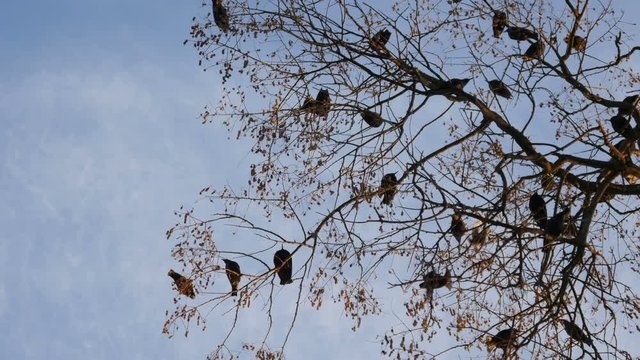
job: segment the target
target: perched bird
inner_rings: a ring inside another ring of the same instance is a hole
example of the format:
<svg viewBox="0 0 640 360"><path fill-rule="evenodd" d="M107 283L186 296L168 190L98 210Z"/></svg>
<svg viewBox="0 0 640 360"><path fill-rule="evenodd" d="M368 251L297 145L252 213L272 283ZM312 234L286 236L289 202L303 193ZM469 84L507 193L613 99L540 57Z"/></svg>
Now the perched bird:
<svg viewBox="0 0 640 360"><path fill-rule="evenodd" d="M493 35L495 38L499 38L508 24L507 14L505 12L501 11L495 11L494 14L492 22Z"/></svg>
<svg viewBox="0 0 640 360"><path fill-rule="evenodd" d="M570 208L565 208L560 212L551 217L547 222L545 228L545 232L549 237L553 239L562 236L565 230L567 225L567 221L570 216Z"/></svg>
<svg viewBox="0 0 640 360"><path fill-rule="evenodd" d="M315 107L315 100L313 97L309 96L307 96L301 108L303 110L305 110L311 112Z"/></svg>
<svg viewBox="0 0 640 360"><path fill-rule="evenodd" d="M315 100L311 96L307 96L301 108L301 110L318 115L319 116L326 117L330 108L330 96L328 90L324 89L320 89L318 93Z"/></svg>
<svg viewBox="0 0 640 360"><path fill-rule="evenodd" d="M242 276L239 264L234 261L226 259L222 259L225 264L225 271L232 288L231 296L237 296L237 290Z"/></svg>
<svg viewBox="0 0 640 360"><path fill-rule="evenodd" d="M517 337L519 330L512 328L508 328L510 329L501 330L489 340L488 345L493 348L499 348L504 350L511 349L517 347L515 341Z"/></svg>
<svg viewBox="0 0 640 360"><path fill-rule="evenodd" d="M570 321L565 319L561 319L562 324L563 322L564 329L571 338L581 343L584 343L592 347L593 343L589 336L583 332L583 330L574 323Z"/></svg>
<svg viewBox="0 0 640 360"><path fill-rule="evenodd" d="M444 287L451 289L452 284L451 279L451 274L448 268L444 275L438 274L433 270L424 275L423 276L423 281L419 285L420 288L426 289L429 295L433 295L433 290L438 289Z"/></svg>
<svg viewBox="0 0 640 360"><path fill-rule="evenodd" d="M636 139L636 133L629 121L626 117L619 115L611 117L610 122L613 129L620 135L628 139Z"/></svg>
<svg viewBox="0 0 640 360"><path fill-rule="evenodd" d="M620 107L619 110L619 114L626 115L627 115L631 114L636 107L639 99L640 99L640 95L633 95L627 97L623 100L624 106Z"/></svg>
<svg viewBox="0 0 640 360"><path fill-rule="evenodd" d="M273 260L276 271L280 280L280 285L292 284L292 260L290 252L284 249L282 249L275 252Z"/></svg>
<svg viewBox="0 0 640 360"><path fill-rule="evenodd" d="M382 125L383 124L383 120L380 114L373 112L369 110L362 110L361 113L362 119L370 126L376 128Z"/></svg>
<svg viewBox="0 0 640 360"><path fill-rule="evenodd" d="M529 208L537 225L544 230L546 226L547 222L547 214L546 203L544 199L536 193L530 197L529 204Z"/></svg>
<svg viewBox="0 0 640 360"><path fill-rule="evenodd" d="M503 97L507 99L511 99L512 95L509 89L508 88L502 81L498 80L492 80L488 82L490 91L492 91L495 95Z"/></svg>
<svg viewBox="0 0 640 360"><path fill-rule="evenodd" d="M451 218L451 222L450 231L451 233L458 242L460 242L463 236L467 230L466 226L460 215L458 213L454 213Z"/></svg>
<svg viewBox="0 0 640 360"><path fill-rule="evenodd" d="M525 61L529 61L539 59L541 59L544 54L545 47L543 42L541 41L537 41L529 46L529 47L525 52L523 56L523 60Z"/></svg>
<svg viewBox="0 0 640 360"><path fill-rule="evenodd" d="M229 30L229 16L226 8L222 4L222 0L213 0L213 13L214 21L218 28L225 32Z"/></svg>
<svg viewBox="0 0 640 360"><path fill-rule="evenodd" d="M380 51L384 49L391 36L391 32L385 28L376 33L371 39L370 42L370 48L377 51Z"/></svg>
<svg viewBox="0 0 640 360"><path fill-rule="evenodd" d="M330 96L328 90L324 89L321 89L318 93L316 99L315 98L316 106L316 114L323 117L327 116L329 111L330 105L331 99L330 101Z"/></svg>
<svg viewBox="0 0 640 360"><path fill-rule="evenodd" d="M488 237L489 230L486 226L482 231L479 231L479 227L474 227L472 230L472 234L471 236L470 243L476 247L481 247L486 241Z"/></svg>
<svg viewBox="0 0 640 360"><path fill-rule="evenodd" d="M398 181L395 173L388 173L383 176L381 181L380 190L381 192L379 196L383 198L382 203L383 204L390 206L392 205L392 202L397 192Z"/></svg>
<svg viewBox="0 0 640 360"><path fill-rule="evenodd" d="M510 39L518 41L525 41L530 39L533 40L538 40L538 34L534 31L523 27L511 26L513 27L508 27L507 32Z"/></svg>
<svg viewBox="0 0 640 360"><path fill-rule="evenodd" d="M453 78L446 82L446 87L451 89L456 90L462 91L463 89L466 85L471 79L467 78L463 79Z"/></svg>
<svg viewBox="0 0 640 360"><path fill-rule="evenodd" d="M585 51L587 42L586 43L586 39L580 36L576 35L573 35L573 39L571 42L571 47L575 50L581 52ZM571 35L567 34L564 39L565 43L569 44L570 40L570 36Z"/></svg>
<svg viewBox="0 0 640 360"><path fill-rule="evenodd" d="M187 278L171 269L170 268L168 274L174 281L179 293L191 298L195 298L195 293L193 285L191 280L187 279Z"/></svg>

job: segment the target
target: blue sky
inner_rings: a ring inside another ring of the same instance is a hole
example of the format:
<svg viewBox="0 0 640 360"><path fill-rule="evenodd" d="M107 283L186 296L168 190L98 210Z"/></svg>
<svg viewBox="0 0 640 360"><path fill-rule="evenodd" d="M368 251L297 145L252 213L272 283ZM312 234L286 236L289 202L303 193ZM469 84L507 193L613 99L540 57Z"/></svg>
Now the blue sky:
<svg viewBox="0 0 640 360"><path fill-rule="evenodd" d="M203 186L228 184L236 171L246 169L248 148L226 146L227 132L213 125L202 126L197 116L205 105L214 103L220 83L214 71L203 73L193 49L181 45L200 6L200 1L106 1L88 0L32 1L4 0L0 12L0 157L0 227L0 267L3 273L0 288L0 359L199 359L211 350L229 320L210 318L207 332L193 331L187 340L179 334L171 340L161 334L165 310L172 310L171 279L165 275L169 267L177 267L170 257L171 244L164 237L164 231L176 221L172 213L181 203L190 206ZM379 349L373 338L376 330L385 329L394 316L367 324L365 331L354 335L337 307L329 303L322 312L308 311L302 315L297 333L290 341L288 350L291 359L348 358L377 358ZM248 330L256 325L247 319L241 327ZM399 301L395 310L402 311Z"/></svg>
<svg viewBox="0 0 640 360"><path fill-rule="evenodd" d="M163 234L174 221L173 210L182 204L190 206L203 186L225 184L237 169L246 169L247 149L226 147L227 132L213 125L202 125L198 117L204 106L214 102L219 81L213 71L204 73L198 66L194 50L181 44L189 33L191 17L199 13L199 1L28 1L6 0L0 12L0 124L0 192L1 208L0 267L5 275L0 282L0 359L202 359L225 329L210 324L227 320L210 317L207 332L192 331L188 339L179 334L171 340L161 333L166 311L173 309L171 280L166 274L169 267L178 268L170 257L171 244ZM379 347L372 343L363 350L344 345L353 340L363 344L374 339L372 333L352 335L348 322L336 327L340 314L335 308L331 316L313 311L300 319L308 324L307 331L293 337L289 343L292 358L322 358L328 353L317 341L330 343L336 357L376 355Z"/></svg>

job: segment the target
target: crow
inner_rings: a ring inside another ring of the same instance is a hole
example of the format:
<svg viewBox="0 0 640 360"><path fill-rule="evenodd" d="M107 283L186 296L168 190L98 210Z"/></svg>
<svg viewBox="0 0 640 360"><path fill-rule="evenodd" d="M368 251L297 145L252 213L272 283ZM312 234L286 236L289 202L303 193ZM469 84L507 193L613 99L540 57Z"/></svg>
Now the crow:
<svg viewBox="0 0 640 360"><path fill-rule="evenodd" d="M179 293L189 297L193 299L195 296L194 288L191 280L187 279L187 278L171 269L170 268L168 274L174 281Z"/></svg>
<svg viewBox="0 0 640 360"><path fill-rule="evenodd" d="M315 113L320 116L325 117L328 115L329 110L331 101L329 93L327 89L323 89L319 91L315 100Z"/></svg>
<svg viewBox="0 0 640 360"><path fill-rule="evenodd" d="M508 328L510 329L501 330L489 340L488 345L491 347L499 348L505 350L515 348L516 344L515 343L519 330L512 328Z"/></svg>
<svg viewBox="0 0 640 360"><path fill-rule="evenodd" d="M292 276L292 260L290 252L284 249L282 249L275 252L273 260L276 271L280 280L280 285L290 284L293 282L291 278Z"/></svg>
<svg viewBox="0 0 640 360"><path fill-rule="evenodd" d="M376 128L382 125L383 124L383 120L379 113L373 112L369 110L362 110L361 113L362 119L370 126Z"/></svg>
<svg viewBox="0 0 640 360"><path fill-rule="evenodd" d="M239 264L234 261L226 259L222 259L225 264L225 271L232 288L231 296L237 296L237 290L242 276Z"/></svg>
<svg viewBox="0 0 640 360"><path fill-rule="evenodd" d="M450 230L451 233L458 242L460 242L463 236L467 230L465 223L462 221L461 216L457 213L452 214Z"/></svg>
<svg viewBox="0 0 640 360"><path fill-rule="evenodd" d="M621 135L627 139L636 139L636 133L629 121L626 117L619 115L611 117L610 122L615 132Z"/></svg>
<svg viewBox="0 0 640 360"><path fill-rule="evenodd" d="M498 80L492 80L488 82L490 91L492 91L495 95L503 97L507 99L511 99L512 95L509 89L508 88L502 81Z"/></svg>
<svg viewBox="0 0 640 360"><path fill-rule="evenodd" d="M571 47L575 50L581 52L585 51L587 42L586 43L586 39L580 36L576 35L573 35L573 39L571 42ZM570 42L570 34L566 35L564 39L565 43L569 44Z"/></svg>
<svg viewBox="0 0 640 360"><path fill-rule="evenodd" d="M213 0L213 15L215 24L224 32L228 31L229 27L229 16L226 8L222 4L222 0Z"/></svg>
<svg viewBox="0 0 640 360"><path fill-rule="evenodd" d="M383 176L381 181L380 190L381 192L379 196L383 198L382 203L383 204L390 206L392 205L392 202L397 192L398 181L395 173L390 173Z"/></svg>
<svg viewBox="0 0 640 360"><path fill-rule="evenodd" d="M564 329L571 338L579 342L584 343L590 346L594 345L591 338L583 332L583 330L574 323L570 321L565 319L561 319L562 324L563 322Z"/></svg>
<svg viewBox="0 0 640 360"><path fill-rule="evenodd" d="M499 38L508 24L507 14L505 12L501 11L495 11L494 14L492 21L493 36L496 38Z"/></svg>
<svg viewBox="0 0 640 360"><path fill-rule="evenodd" d="M384 50L386 45L389 40L391 36L391 32L385 28L376 33L371 39L370 42L370 48L374 50L379 51Z"/></svg>
<svg viewBox="0 0 640 360"><path fill-rule="evenodd" d="M538 40L538 35L536 32L526 28L513 26L507 29L508 36L513 40L520 41L525 41L530 39L533 40Z"/></svg>
<svg viewBox="0 0 640 360"><path fill-rule="evenodd" d="M431 295L433 294L433 290L438 289L444 287L451 289L452 284L451 279L451 274L449 270L446 271L444 275L437 274L436 272L432 270L423 276L423 281L419 285L420 288L426 289L428 294Z"/></svg>
<svg viewBox="0 0 640 360"><path fill-rule="evenodd" d="M523 56L523 60L525 61L529 61L542 58L545 48L544 43L541 41L537 41L529 46L529 48L528 48Z"/></svg>
<svg viewBox="0 0 640 360"><path fill-rule="evenodd" d="M542 197L536 193L530 197L529 204L529 208L537 225L544 230L546 226L547 222L547 214L546 203Z"/></svg>

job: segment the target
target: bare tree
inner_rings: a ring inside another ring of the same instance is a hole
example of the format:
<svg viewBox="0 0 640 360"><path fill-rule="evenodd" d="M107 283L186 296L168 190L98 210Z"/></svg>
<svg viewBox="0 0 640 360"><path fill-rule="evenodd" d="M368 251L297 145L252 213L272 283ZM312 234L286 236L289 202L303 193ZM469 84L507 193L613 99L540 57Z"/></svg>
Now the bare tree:
<svg viewBox="0 0 640 360"><path fill-rule="evenodd" d="M166 233L176 243L173 254L197 289L196 303L179 296L163 330L169 334L196 321L201 324L220 303L234 304L236 310L253 305L260 297L269 315L278 300L273 288L288 286L299 289L295 314L287 322L290 331L278 346L261 340L243 349L267 359L284 357L287 342L301 306L320 308L326 296L340 302L358 329L362 318L386 311L378 301L382 291L403 298L406 312L403 327L380 335L382 354L398 358L449 358L483 350L493 358L632 358L639 350L619 347L619 336L638 336L640 329L638 206L640 168L636 164L640 117L633 87L640 79L631 62L639 48L630 43L637 28L623 20L622 1L428 0L387 3L345 0L272 0L264 1L214 0L193 23L191 41L207 69L218 69L225 83L219 105L204 110L202 121L224 123L234 137L249 139L254 160L248 177L219 189L204 188L200 194L210 200L210 208L177 211L181 221ZM222 265L222 258L232 258L243 268L237 299L233 297ZM433 352L429 344L439 332L448 334L457 345ZM237 356L226 342L212 349L211 359ZM213 234L230 226L243 243Z"/></svg>

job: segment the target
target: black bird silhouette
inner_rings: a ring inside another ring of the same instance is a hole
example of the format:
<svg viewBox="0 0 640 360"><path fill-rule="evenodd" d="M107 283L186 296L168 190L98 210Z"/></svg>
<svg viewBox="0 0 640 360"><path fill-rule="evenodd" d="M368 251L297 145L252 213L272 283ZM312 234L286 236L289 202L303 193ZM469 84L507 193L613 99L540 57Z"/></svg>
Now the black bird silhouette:
<svg viewBox="0 0 640 360"><path fill-rule="evenodd" d="M446 82L444 87L449 88L453 90L457 90L462 91L463 89L466 85L471 79L467 78L463 79L453 78Z"/></svg>
<svg viewBox="0 0 640 360"><path fill-rule="evenodd" d="M562 324L563 322L564 329L571 338L579 342L584 343L592 347L593 343L589 336L583 332L583 330L574 323L570 321L565 319L561 319Z"/></svg>
<svg viewBox="0 0 640 360"><path fill-rule="evenodd" d="M585 51L587 42L586 43L586 39L580 36L576 35L575 34L571 43L571 47L575 50L581 52ZM566 35L564 39L565 43L569 44L570 40L570 34Z"/></svg>
<svg viewBox="0 0 640 360"><path fill-rule="evenodd" d="M330 101L330 96L328 91L329 90L323 89L318 92L315 102L316 100L316 114L324 117L328 115L331 99Z"/></svg>
<svg viewBox="0 0 640 360"><path fill-rule="evenodd" d="M331 103L329 92L325 89L321 89L318 93L315 100L311 96L307 96L301 108L304 111L315 114L319 116L326 117L328 114L330 107L330 101Z"/></svg>
<svg viewBox="0 0 640 360"><path fill-rule="evenodd" d="M489 86L489 88L495 95L503 97L507 99L511 99L512 95L509 89L508 88L502 81L498 80L492 80L488 82Z"/></svg>
<svg viewBox="0 0 640 360"><path fill-rule="evenodd" d="M544 230L546 226L547 222L547 214L546 203L544 199L536 193L530 197L529 204L529 208L537 225Z"/></svg>
<svg viewBox="0 0 640 360"><path fill-rule="evenodd" d="M507 14L505 12L501 11L495 11L494 14L492 21L493 36L496 38L499 38L508 24Z"/></svg>
<svg viewBox="0 0 640 360"><path fill-rule="evenodd" d="M195 298L195 292L193 286L192 281L180 274L171 269L170 268L168 274L174 281L179 293L191 298Z"/></svg>
<svg viewBox="0 0 640 360"><path fill-rule="evenodd" d="M530 39L533 40L538 40L538 35L536 32L526 28L514 26L507 28L507 32L510 39L518 41L525 41Z"/></svg>
<svg viewBox="0 0 640 360"><path fill-rule="evenodd" d="M450 270L447 269L444 275L438 274L433 270L424 275L423 276L423 281L419 285L420 288L426 289L429 295L433 295L433 290L446 287L450 290L452 285L451 279L451 275Z"/></svg>
<svg viewBox="0 0 640 360"><path fill-rule="evenodd" d="M528 48L523 56L523 60L525 61L529 61L537 59L541 59L544 53L545 47L543 42L541 41L537 41L529 46L529 48Z"/></svg>
<svg viewBox="0 0 640 360"><path fill-rule="evenodd" d="M213 0L213 15L215 24L224 32L228 31L229 27L229 16L226 8L222 4L222 0Z"/></svg>
<svg viewBox="0 0 640 360"><path fill-rule="evenodd" d="M620 135L628 139L636 139L636 133L629 121L626 117L619 115L611 117L610 122L614 131Z"/></svg>
<svg viewBox="0 0 640 360"><path fill-rule="evenodd" d="M454 213L452 216L451 221L450 231L456 240L460 242L463 236L467 230L466 226L460 215L458 213Z"/></svg>
<svg viewBox="0 0 640 360"><path fill-rule="evenodd" d="M640 99L640 95L634 95L626 97L623 101L624 105L624 106L620 107L619 110L619 114L626 115L627 115L631 114L636 107L637 105L638 100Z"/></svg>
<svg viewBox="0 0 640 360"><path fill-rule="evenodd" d="M395 173L388 173L383 176L381 181L380 190L381 192L379 196L383 198L382 203L386 205L391 206L396 193L397 193L398 180L397 179Z"/></svg>
<svg viewBox="0 0 640 360"><path fill-rule="evenodd" d="M511 349L515 348L516 344L515 343L519 330L512 328L508 328L510 329L501 330L489 340L488 345L491 347L499 348L504 350Z"/></svg>
<svg viewBox="0 0 640 360"><path fill-rule="evenodd" d="M292 258L290 252L284 249L282 249L275 252L273 260L276 271L280 280L280 285L292 284Z"/></svg>
<svg viewBox="0 0 640 360"><path fill-rule="evenodd" d="M239 264L234 261L226 259L222 259L225 264L225 271L232 288L231 296L237 296L237 290L242 276Z"/></svg>
<svg viewBox="0 0 640 360"><path fill-rule="evenodd" d="M362 110L361 113L362 119L370 126L376 128L382 125L383 124L383 120L379 113L373 112L369 110Z"/></svg>
<svg viewBox="0 0 640 360"><path fill-rule="evenodd" d="M370 48L377 51L380 51L384 49L391 36L391 32L385 28L376 33L371 39L370 42Z"/></svg>
<svg viewBox="0 0 640 360"><path fill-rule="evenodd" d="M566 228L567 222L570 215L570 208L565 208L565 209L551 217L547 222L545 228L545 232L550 238L554 239L558 237L562 236Z"/></svg>

